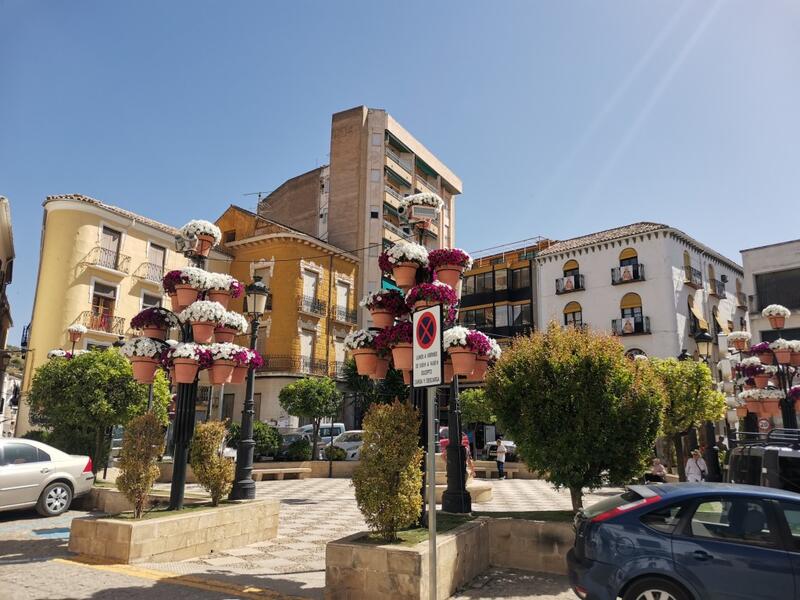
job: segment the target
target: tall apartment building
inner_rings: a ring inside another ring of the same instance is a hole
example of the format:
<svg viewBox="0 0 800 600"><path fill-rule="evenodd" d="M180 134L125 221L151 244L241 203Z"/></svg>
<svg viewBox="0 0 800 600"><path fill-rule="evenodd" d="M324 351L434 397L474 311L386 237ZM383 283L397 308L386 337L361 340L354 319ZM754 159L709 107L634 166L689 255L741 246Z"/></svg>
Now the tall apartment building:
<svg viewBox="0 0 800 600"><path fill-rule="evenodd" d="M800 339L800 239L747 249L741 251L744 270L744 288L736 291L741 295L740 304L749 306L749 319L753 343L764 341L773 341L779 337L786 339ZM787 320L785 329L780 331L772 330L767 319L761 316L761 310L771 304L780 304L791 310L792 314Z"/></svg>
<svg viewBox="0 0 800 600"><path fill-rule="evenodd" d="M81 350L110 346L120 338L134 335L129 326L130 319L146 307L167 304L162 294L161 281L165 271L185 267L189 261L173 249L178 229L84 195L73 194L48 197L44 203L44 216L41 236L39 269L31 322L24 332L23 345L28 351L22 386L23 400L20 404L16 434L21 435L29 429L29 410L24 398L36 369L47 360L47 353L54 348L71 349L67 329L71 324L83 324L88 330L76 347ZM227 273L229 257L214 249L207 266L209 270Z"/></svg>
<svg viewBox="0 0 800 600"><path fill-rule="evenodd" d="M462 192L462 181L440 160L384 110L360 106L332 115L330 163L286 181L260 203L258 209L260 215L319 238L358 256L360 263L356 292L360 295L366 290L392 285L391 281L383 281L377 265L377 258L383 248L402 239L412 239L412 231L405 227L397 212L399 202L404 196L419 192L436 192L445 202L440 219L425 234L423 242L428 248L453 247L455 238L455 197ZM367 311L362 311L359 321L364 324L369 317Z"/></svg>

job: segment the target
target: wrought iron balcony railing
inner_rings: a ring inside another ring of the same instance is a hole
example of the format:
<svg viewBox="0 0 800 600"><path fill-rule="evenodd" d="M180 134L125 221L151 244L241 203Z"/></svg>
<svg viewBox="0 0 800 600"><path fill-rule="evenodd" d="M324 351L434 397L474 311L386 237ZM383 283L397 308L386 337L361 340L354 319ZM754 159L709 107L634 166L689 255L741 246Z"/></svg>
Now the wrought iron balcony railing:
<svg viewBox="0 0 800 600"><path fill-rule="evenodd" d="M737 307L747 309L748 306L746 294L742 292L738 292L736 293L737 303Z"/></svg>
<svg viewBox="0 0 800 600"><path fill-rule="evenodd" d="M691 266L685 265L684 268L685 282L686 284L696 288L700 288L703 284L701 271Z"/></svg>
<svg viewBox="0 0 800 600"><path fill-rule="evenodd" d="M641 281L645 280L645 269L643 264L637 264L624 267L611 268L612 286L635 281Z"/></svg>
<svg viewBox="0 0 800 600"><path fill-rule="evenodd" d="M651 333L649 317L644 316L642 317L634 317L615 319L612 320L612 330L615 335L626 336L624 335L647 334Z"/></svg>
<svg viewBox="0 0 800 600"><path fill-rule="evenodd" d="M130 257L122 254L116 251L98 246L92 249L81 263L101 267L124 273L129 273Z"/></svg>
<svg viewBox="0 0 800 600"><path fill-rule="evenodd" d="M438 193L438 189L435 184L432 183L423 177L419 175L417 175L417 182L420 182L431 191L435 193Z"/></svg>
<svg viewBox="0 0 800 600"><path fill-rule="evenodd" d="M319 316L325 316L327 307L327 303L324 301L314 297L303 295L298 302L298 309L302 312Z"/></svg>
<svg viewBox="0 0 800 600"><path fill-rule="evenodd" d="M339 322L348 323L357 323L357 310L350 310L345 307L336 306L333 311L333 318Z"/></svg>
<svg viewBox="0 0 800 600"><path fill-rule="evenodd" d="M264 365L258 370L261 372L308 374L324 376L329 374L329 365L325 360L299 355L268 355L264 356Z"/></svg>
<svg viewBox="0 0 800 600"><path fill-rule="evenodd" d="M153 283L161 283L165 273L163 265L152 263L141 263L134 273L134 277Z"/></svg>
<svg viewBox="0 0 800 600"><path fill-rule="evenodd" d="M584 277L582 274L570 276L555 279L556 287L556 294L561 294L584 290Z"/></svg>
<svg viewBox="0 0 800 600"><path fill-rule="evenodd" d="M404 160L397 154L393 151L388 148L385 150L387 156L390 158L402 168L409 173L413 172L412 171L411 166L408 162Z"/></svg>
<svg viewBox="0 0 800 600"><path fill-rule="evenodd" d="M108 314L96 313L92 311L83 311L74 323L83 325L89 330L119 335L124 335L125 329L125 319L121 317L117 317Z"/></svg>
<svg viewBox="0 0 800 600"><path fill-rule="evenodd" d="M335 361L330 364L330 376L335 379L340 380L345 380L345 362L341 361Z"/></svg>
<svg viewBox="0 0 800 600"><path fill-rule="evenodd" d="M715 296L719 298L725 298L725 284L721 281L713 278L710 282L710 293Z"/></svg>
<svg viewBox="0 0 800 600"><path fill-rule="evenodd" d="M385 188L386 193L393 197L399 201L401 201L403 198L402 194L401 194L389 186L387 185Z"/></svg>

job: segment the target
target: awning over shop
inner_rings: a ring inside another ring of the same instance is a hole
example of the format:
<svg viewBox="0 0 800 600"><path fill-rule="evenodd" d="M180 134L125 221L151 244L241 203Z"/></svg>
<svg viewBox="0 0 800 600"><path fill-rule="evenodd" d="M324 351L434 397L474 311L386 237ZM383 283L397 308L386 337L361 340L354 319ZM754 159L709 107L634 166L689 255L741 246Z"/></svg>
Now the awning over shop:
<svg viewBox="0 0 800 600"><path fill-rule="evenodd" d="M728 335L731 331L728 325L727 320L723 318L720 314L718 310L716 310L714 315L717 322L720 328L720 330L723 334Z"/></svg>
<svg viewBox="0 0 800 600"><path fill-rule="evenodd" d="M694 304L690 297L689 306L692 313L698 321L698 324L701 329L708 331L709 327L708 322L704 319L703 315L700 311Z"/></svg>

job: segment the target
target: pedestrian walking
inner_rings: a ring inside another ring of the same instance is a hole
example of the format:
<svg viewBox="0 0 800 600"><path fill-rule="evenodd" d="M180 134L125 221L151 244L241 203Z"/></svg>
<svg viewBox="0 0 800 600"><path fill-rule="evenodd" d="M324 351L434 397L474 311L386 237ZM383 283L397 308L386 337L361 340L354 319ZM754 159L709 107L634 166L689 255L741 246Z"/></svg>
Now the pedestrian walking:
<svg viewBox="0 0 800 600"><path fill-rule="evenodd" d="M700 482L705 480L708 473L707 465L705 461L701 456L700 452L697 448L691 451L691 456L687 461L685 469L687 481L690 482Z"/></svg>
<svg viewBox="0 0 800 600"><path fill-rule="evenodd" d="M504 467L506 459L507 449L503 442L503 436L499 434L496 438L497 443L496 456L496 460L498 471L498 479L505 479Z"/></svg>
<svg viewBox="0 0 800 600"><path fill-rule="evenodd" d="M665 476L667 473L666 469L661 462L659 458L653 458L652 464L650 472L645 474L645 482L652 482L665 483Z"/></svg>

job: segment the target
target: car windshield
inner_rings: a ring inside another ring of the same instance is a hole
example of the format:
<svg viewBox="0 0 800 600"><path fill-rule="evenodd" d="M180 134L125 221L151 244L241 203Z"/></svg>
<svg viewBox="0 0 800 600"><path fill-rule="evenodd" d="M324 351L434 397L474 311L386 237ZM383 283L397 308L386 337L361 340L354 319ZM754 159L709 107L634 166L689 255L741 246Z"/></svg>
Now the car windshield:
<svg viewBox="0 0 800 600"><path fill-rule="evenodd" d="M583 509L582 513L585 518L589 519L623 505L642 499L642 496L632 490L629 490L624 493L610 497Z"/></svg>

